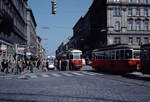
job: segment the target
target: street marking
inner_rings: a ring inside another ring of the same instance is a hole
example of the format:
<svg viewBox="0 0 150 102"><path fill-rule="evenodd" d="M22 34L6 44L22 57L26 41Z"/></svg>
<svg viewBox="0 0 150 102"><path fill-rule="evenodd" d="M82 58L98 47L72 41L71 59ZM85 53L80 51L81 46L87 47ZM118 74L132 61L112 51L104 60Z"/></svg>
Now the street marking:
<svg viewBox="0 0 150 102"><path fill-rule="evenodd" d="M35 75L29 75L30 78L37 78L37 76Z"/></svg>
<svg viewBox="0 0 150 102"><path fill-rule="evenodd" d="M98 73L86 72L80 72L88 75L104 75L99 73Z"/></svg>
<svg viewBox="0 0 150 102"><path fill-rule="evenodd" d="M25 76L20 76L17 78L21 79L25 78Z"/></svg>
<svg viewBox="0 0 150 102"><path fill-rule="evenodd" d="M52 76L58 77L62 76L61 75L53 73Z"/></svg>
<svg viewBox="0 0 150 102"><path fill-rule="evenodd" d="M51 77L49 75L45 74L41 74L42 77Z"/></svg>
<svg viewBox="0 0 150 102"><path fill-rule="evenodd" d="M73 74L82 76L84 74L82 74L75 72L70 72Z"/></svg>
<svg viewBox="0 0 150 102"><path fill-rule="evenodd" d="M73 75L66 73L61 73L62 75L69 76L73 76Z"/></svg>

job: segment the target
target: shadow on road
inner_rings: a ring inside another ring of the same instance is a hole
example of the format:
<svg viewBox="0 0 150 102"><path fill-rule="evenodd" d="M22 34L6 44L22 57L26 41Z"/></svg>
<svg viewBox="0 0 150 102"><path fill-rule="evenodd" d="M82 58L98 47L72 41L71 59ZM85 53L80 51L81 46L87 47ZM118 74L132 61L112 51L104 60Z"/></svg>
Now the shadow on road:
<svg viewBox="0 0 150 102"><path fill-rule="evenodd" d="M121 76L123 77L131 79L140 80L146 81L150 81L150 77L146 77L143 75L130 74L125 74Z"/></svg>

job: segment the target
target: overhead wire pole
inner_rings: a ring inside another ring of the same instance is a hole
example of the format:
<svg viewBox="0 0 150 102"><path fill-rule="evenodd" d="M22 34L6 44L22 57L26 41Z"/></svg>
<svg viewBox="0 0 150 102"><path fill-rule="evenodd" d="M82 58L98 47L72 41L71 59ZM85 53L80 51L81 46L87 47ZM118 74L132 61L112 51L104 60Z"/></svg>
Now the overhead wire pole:
<svg viewBox="0 0 150 102"><path fill-rule="evenodd" d="M52 0L51 2L52 6L52 14L56 14L56 0Z"/></svg>

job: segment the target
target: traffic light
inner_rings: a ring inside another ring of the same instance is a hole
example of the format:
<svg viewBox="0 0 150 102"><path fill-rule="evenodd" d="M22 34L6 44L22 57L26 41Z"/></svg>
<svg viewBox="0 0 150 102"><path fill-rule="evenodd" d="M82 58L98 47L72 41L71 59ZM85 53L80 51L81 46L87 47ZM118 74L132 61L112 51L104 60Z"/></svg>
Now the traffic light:
<svg viewBox="0 0 150 102"><path fill-rule="evenodd" d="M56 0L52 0L51 2L52 4L52 14L56 14Z"/></svg>

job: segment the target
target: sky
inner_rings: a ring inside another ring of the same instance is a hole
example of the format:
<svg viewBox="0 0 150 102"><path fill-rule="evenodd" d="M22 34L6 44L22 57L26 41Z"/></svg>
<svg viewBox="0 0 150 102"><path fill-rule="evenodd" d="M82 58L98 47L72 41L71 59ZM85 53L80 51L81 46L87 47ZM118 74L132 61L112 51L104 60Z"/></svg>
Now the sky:
<svg viewBox="0 0 150 102"><path fill-rule="evenodd" d="M56 0L57 5L56 3L57 8L56 11L56 15L51 14L51 0L28 0L28 4L32 10L37 24L37 30L36 28L37 33L42 39L42 44L49 56L50 55L55 55L55 52L62 41L66 40L67 38L73 36L73 31L72 29L73 27L79 19L80 17L85 15L91 5L93 1L94 0Z"/></svg>

